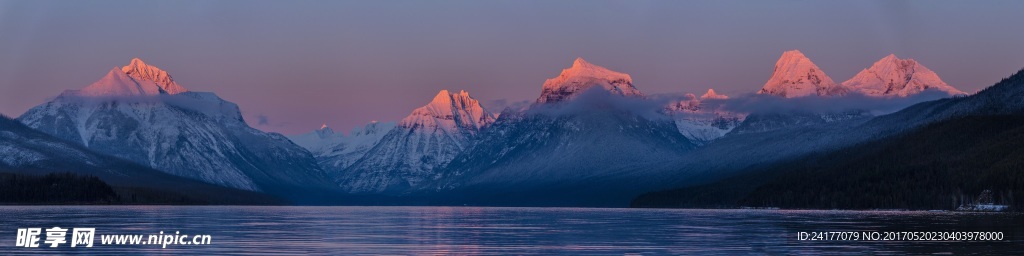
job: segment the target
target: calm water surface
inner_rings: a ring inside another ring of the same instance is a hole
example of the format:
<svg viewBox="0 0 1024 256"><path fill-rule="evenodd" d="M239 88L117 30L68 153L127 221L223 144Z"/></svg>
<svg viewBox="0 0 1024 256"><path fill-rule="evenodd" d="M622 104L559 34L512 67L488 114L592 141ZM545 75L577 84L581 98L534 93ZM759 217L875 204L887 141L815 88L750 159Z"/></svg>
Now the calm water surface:
<svg viewBox="0 0 1024 256"><path fill-rule="evenodd" d="M422 207L323 207L199 206L0 206L0 254L44 253L49 254L322 254L338 255L359 254L544 254L599 254L604 255L641 254L646 255L715 254L976 254L1024 255L1024 216L1017 214L922 212L801 211L759 210L672 210L648 209ZM896 241L799 241L796 234L802 231L1004 231L1005 241L996 242ZM69 248L66 243L57 248L14 248L17 227L96 227L97 239L93 248ZM211 245L119 245L100 245L99 236L105 234L155 234L159 232L212 235Z"/></svg>

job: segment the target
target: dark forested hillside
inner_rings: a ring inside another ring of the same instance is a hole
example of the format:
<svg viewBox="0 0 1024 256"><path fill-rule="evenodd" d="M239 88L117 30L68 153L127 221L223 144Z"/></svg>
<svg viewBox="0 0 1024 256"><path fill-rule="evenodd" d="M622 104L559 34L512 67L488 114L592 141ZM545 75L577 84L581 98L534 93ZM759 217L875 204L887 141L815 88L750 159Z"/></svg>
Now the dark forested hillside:
<svg viewBox="0 0 1024 256"><path fill-rule="evenodd" d="M0 204L106 204L118 201L117 196L113 188L95 176L83 176L70 173L53 173L41 176L6 173L0 173Z"/></svg>
<svg viewBox="0 0 1024 256"><path fill-rule="evenodd" d="M968 116L940 122L882 140L865 143L833 152L808 156L797 160L747 170L744 174L705 185L642 195L632 202L633 207L737 207L741 206L764 207L835 209L953 209L961 203L973 201L983 190L991 190L994 203L1024 206L1024 115L996 115L992 116Z"/></svg>

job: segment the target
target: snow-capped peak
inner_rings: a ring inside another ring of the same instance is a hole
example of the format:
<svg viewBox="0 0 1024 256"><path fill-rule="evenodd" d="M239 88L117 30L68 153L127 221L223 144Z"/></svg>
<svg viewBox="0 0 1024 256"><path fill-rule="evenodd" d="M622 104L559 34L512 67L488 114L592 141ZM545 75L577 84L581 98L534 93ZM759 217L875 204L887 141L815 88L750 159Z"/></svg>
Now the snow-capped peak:
<svg viewBox="0 0 1024 256"><path fill-rule="evenodd" d="M870 67L863 70L849 80L845 81L842 85L852 91L871 96L893 96L904 97L916 94L926 90L937 90L953 95L965 94L965 93L945 83L934 72L912 59L900 59L892 53L876 62Z"/></svg>
<svg viewBox="0 0 1024 256"><path fill-rule="evenodd" d="M772 76L757 94L767 94L791 98L815 95L820 96L838 96L847 94L846 89L838 85L807 57L798 50L785 51L776 63Z"/></svg>
<svg viewBox="0 0 1024 256"><path fill-rule="evenodd" d="M458 93L452 93L447 90L441 90L432 100L427 106L435 106L441 108L446 108L450 107L454 103L470 103L468 102L460 102L460 100L464 101L469 100L473 100L469 95L469 93L461 89Z"/></svg>
<svg viewBox="0 0 1024 256"><path fill-rule="evenodd" d="M894 53L890 53L890 54L884 57L880 60L878 62L884 62L882 61L888 62L900 60ZM908 59L911 60L913 59ZM877 62L875 63L877 64Z"/></svg>
<svg viewBox="0 0 1024 256"><path fill-rule="evenodd" d="M577 58L569 69L563 69L559 76L554 78L549 79L543 84L541 96L537 99L537 103L546 103L557 102L570 99L576 95L598 85L613 94L628 96L644 96L632 83L632 79L628 74L616 72L600 66L592 64L581 58Z"/></svg>
<svg viewBox="0 0 1024 256"><path fill-rule="evenodd" d="M163 94L175 94L188 91L182 87L175 83L166 72L155 67L147 65L139 59L135 57L128 66L120 67L115 67L108 72L104 77L90 85L74 93L78 95L94 97L107 97L114 96L118 97L129 96L149 96Z"/></svg>
<svg viewBox="0 0 1024 256"><path fill-rule="evenodd" d="M90 96L126 96L155 95L160 94L160 88L151 83L141 84L131 78L117 67L113 67L104 77L79 91L77 95Z"/></svg>
<svg viewBox="0 0 1024 256"><path fill-rule="evenodd" d="M726 95L722 94L718 94L712 89L708 89L708 91L699 98L704 99L727 99L730 98Z"/></svg>
<svg viewBox="0 0 1024 256"><path fill-rule="evenodd" d="M467 129L472 131L476 131L488 125L494 121L494 116L488 112L480 105L478 101L470 97L469 93L465 91L460 91L457 93L452 93L447 90L441 90L433 99L431 102L424 106L416 109L408 116L400 121L398 126L407 128L430 127L437 127L452 132L462 129Z"/></svg>
<svg viewBox="0 0 1024 256"><path fill-rule="evenodd" d="M320 129L319 129L315 131L319 138L326 138L334 135L334 130L329 127L325 124L323 124Z"/></svg>
<svg viewBox="0 0 1024 256"><path fill-rule="evenodd" d="M148 65L139 58L133 58L130 62L130 64L121 68L123 72L137 81L151 81L161 88L164 91L169 94L175 94L187 91L187 90L175 82L167 72L154 66Z"/></svg>
<svg viewBox="0 0 1024 256"><path fill-rule="evenodd" d="M385 133L395 126L395 122L381 123L376 120L373 120L368 123L362 127L356 127L351 130L350 135L353 136L364 136Z"/></svg>

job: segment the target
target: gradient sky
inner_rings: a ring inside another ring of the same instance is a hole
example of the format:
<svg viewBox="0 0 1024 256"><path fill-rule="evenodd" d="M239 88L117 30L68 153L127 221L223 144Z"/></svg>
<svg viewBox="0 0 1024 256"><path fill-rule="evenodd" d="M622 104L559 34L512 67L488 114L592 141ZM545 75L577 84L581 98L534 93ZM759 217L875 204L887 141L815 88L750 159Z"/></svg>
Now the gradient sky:
<svg viewBox="0 0 1024 256"><path fill-rule="evenodd" d="M544 80L555 76L577 57L633 76L635 85L647 94L701 92L711 88L729 95L755 92L765 83L782 51L799 48L837 82L844 81L891 52L902 58L914 58L940 75L947 83L967 92L977 91L1024 67L1023 1L492 1L0 1L0 113L14 117L67 89L80 89L101 78L112 66L124 66L134 56L168 71L180 84L192 91L211 91L240 106L248 122L258 128L288 134L306 132L326 123L341 132L373 120L396 121L430 100L440 89L466 90L487 105L536 99Z"/></svg>

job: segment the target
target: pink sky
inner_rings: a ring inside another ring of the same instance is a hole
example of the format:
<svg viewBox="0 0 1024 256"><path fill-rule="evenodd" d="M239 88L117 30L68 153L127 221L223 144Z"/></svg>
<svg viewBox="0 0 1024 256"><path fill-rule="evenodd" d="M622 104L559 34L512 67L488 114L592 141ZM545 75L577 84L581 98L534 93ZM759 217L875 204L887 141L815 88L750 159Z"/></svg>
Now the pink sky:
<svg viewBox="0 0 1024 256"><path fill-rule="evenodd" d="M373 120L396 121L429 101L440 89L466 90L486 105L536 99L545 79L556 76L577 57L632 76L637 87L646 94L703 92L710 88L729 95L756 92L770 76L774 62L784 50L800 49L838 83L890 53L914 59L938 73L948 84L968 92L975 92L1024 67L1024 34L1018 32L1024 23L1019 17L1024 1L961 2L957 1L831 1L827 2L641 1L610 2L580 1L308 2L216 1L190 2L124 2L0 1L0 109L0 113L16 116L67 89L81 89L103 76L111 67L126 65L133 56L168 71L183 86L194 91L211 91L240 106L249 122L260 129L291 134L317 129L323 122L342 132Z"/></svg>

